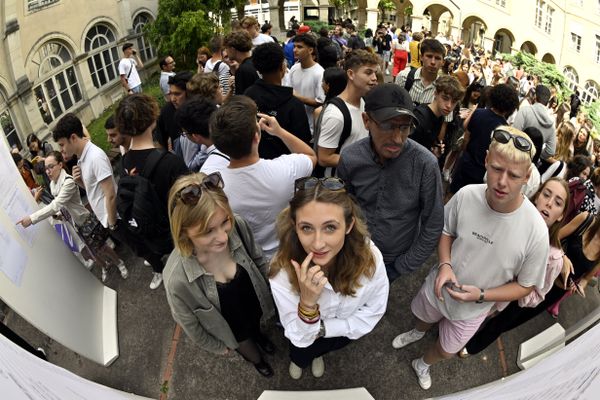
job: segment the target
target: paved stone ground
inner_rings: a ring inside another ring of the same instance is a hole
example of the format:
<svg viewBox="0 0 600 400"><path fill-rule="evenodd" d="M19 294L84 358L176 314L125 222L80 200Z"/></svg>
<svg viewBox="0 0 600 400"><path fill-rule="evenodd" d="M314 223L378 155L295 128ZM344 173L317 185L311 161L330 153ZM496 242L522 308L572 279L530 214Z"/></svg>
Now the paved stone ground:
<svg viewBox="0 0 600 400"><path fill-rule="evenodd" d="M314 379L307 368L300 381L293 381L288 374L287 343L281 330L273 325L266 330L278 348L278 354L268 358L276 372L272 379L263 378L252 367L236 355L224 357L216 356L198 349L182 332L174 347L175 324L170 315L163 288L152 292L148 287L152 272L128 252L122 253L130 268L131 276L124 282L116 271L112 271L107 284L118 291L118 317L120 356L111 366L106 368L81 357L42 334L13 312L9 312L6 324L34 345L46 347L50 361L83 377L107 386L152 398L179 399L256 399L265 389L280 390L310 390L346 388L363 386L377 399L416 399L443 395L481 385L501 378L503 373L497 345L493 344L481 354L465 359L454 358L432 368L433 387L428 391L421 390L409 365L410 360L421 355L427 346L435 340L436 333L428 333L423 340L400 350L393 350L391 340L399 333L411 328L413 324L409 303L419 288L428 269L435 261L433 256L423 268L408 277L399 279L392 285L387 313L372 333L339 351L325 356L326 372L321 379ZM517 373L516 358L519 344L555 322L546 312L502 337L508 374ZM587 289L588 298L573 297L564 302L559 319L562 326L568 328L600 303L598 288Z"/></svg>

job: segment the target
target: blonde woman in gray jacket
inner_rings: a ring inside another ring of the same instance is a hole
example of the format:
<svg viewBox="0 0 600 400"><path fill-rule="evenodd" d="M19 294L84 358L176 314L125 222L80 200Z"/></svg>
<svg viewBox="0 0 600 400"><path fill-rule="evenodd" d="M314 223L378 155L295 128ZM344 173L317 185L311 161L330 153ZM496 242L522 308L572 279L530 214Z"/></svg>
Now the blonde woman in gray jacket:
<svg viewBox="0 0 600 400"><path fill-rule="evenodd" d="M220 174L216 172L209 175L201 173L183 176L174 183L169 194L169 212L171 231L175 247L168 260L163 274L167 298L174 319L183 329L188 336L202 348L212 353L225 355L234 350L253 365L260 374L266 377L273 376L273 369L264 359L262 353L273 354L275 350L272 342L260 332L260 322L274 316L274 306L268 283L268 265L247 224L242 218L233 214L223 190L223 182Z"/></svg>

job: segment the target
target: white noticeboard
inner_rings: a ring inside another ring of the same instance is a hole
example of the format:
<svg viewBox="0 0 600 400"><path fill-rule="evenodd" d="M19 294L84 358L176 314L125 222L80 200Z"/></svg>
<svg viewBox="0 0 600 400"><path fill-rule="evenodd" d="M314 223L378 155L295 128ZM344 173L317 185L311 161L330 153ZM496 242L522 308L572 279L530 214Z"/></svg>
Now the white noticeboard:
<svg viewBox="0 0 600 400"><path fill-rule="evenodd" d="M451 400L491 399L498 400L561 400L565 399L594 400L599 399L600 389L600 324L598 324L571 343L541 361L530 368L501 380L463 392L441 397L438 399Z"/></svg>
<svg viewBox="0 0 600 400"><path fill-rule="evenodd" d="M44 221L25 229L14 224L38 208L13 161L6 140L1 138L0 146L0 297L9 307L42 332L66 347L91 360L103 365L108 365L118 357L118 345L116 312L117 306L116 291L106 287L85 268L63 242L52 225Z"/></svg>
<svg viewBox="0 0 600 400"><path fill-rule="evenodd" d="M17 346L0 334L0 394L2 399L19 400L53 400L57 399L66 400L136 400L149 399L113 389L82 378L64 369L42 360Z"/></svg>

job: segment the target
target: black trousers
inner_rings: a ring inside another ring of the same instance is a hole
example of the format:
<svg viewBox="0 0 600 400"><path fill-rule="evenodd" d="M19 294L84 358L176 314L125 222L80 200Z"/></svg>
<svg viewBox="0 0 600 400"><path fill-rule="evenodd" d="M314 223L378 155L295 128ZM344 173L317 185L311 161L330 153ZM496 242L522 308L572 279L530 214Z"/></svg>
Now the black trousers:
<svg viewBox="0 0 600 400"><path fill-rule="evenodd" d="M34 348L27 342L21 337L14 332L0 321L0 333L8 339L20 347L34 355L46 361L47 359L44 353Z"/></svg>
<svg viewBox="0 0 600 400"><path fill-rule="evenodd" d="M162 261L163 254L158 254L151 249L139 238L129 231L124 221L120 221L117 225L117 229L111 232L111 236L115 237L119 241L125 243L134 253L138 257L142 258L150 263L154 272L161 274L165 266ZM171 253L169 252L165 254Z"/></svg>
<svg viewBox="0 0 600 400"><path fill-rule="evenodd" d="M330 352L343 348L351 342L351 339L344 337L334 337L332 338L319 338L311 345L305 348L300 348L295 346L290 342L290 358L299 368L305 368L311 364L312 360Z"/></svg>
<svg viewBox="0 0 600 400"><path fill-rule="evenodd" d="M470 339L466 346L467 352L472 355L480 352L486 348L493 342L503 333L513 329L528 321L544 311L558 300L565 294L565 290L554 286L546 295L544 300L534 308L524 307L519 307L518 301L512 301L504 310L494 317L485 322L481 329Z"/></svg>

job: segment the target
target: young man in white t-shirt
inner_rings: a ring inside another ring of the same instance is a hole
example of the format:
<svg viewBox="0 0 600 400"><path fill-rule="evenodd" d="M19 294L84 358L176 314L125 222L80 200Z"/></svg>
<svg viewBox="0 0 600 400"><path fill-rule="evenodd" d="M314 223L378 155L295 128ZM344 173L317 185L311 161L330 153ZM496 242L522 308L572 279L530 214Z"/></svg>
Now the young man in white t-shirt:
<svg viewBox="0 0 600 400"><path fill-rule="evenodd" d="M224 189L233 211L244 217L254 232L255 238L262 248L266 257L270 259L279 247L276 232L276 219L279 214L288 204L294 194L294 183L296 179L310 175L316 163L316 157L312 148L297 137L280 127L275 118L264 114L258 114L259 122L257 122L257 105L247 96L235 96L212 115L210 123L211 138L218 149L230 157L230 165L220 171L225 184ZM261 159L257 150L261 139L261 130L277 137L283 141L292 154L286 154L271 160Z"/></svg>
<svg viewBox="0 0 600 400"><path fill-rule="evenodd" d="M118 66L121 83L126 92L129 94L142 92L141 79L139 76L137 68L143 68L143 64L139 56L133 46L133 43L128 42L123 45L122 49L124 56L120 61Z"/></svg>
<svg viewBox="0 0 600 400"><path fill-rule="evenodd" d="M260 33L260 25L255 17L251 16L246 16L241 19L240 24L241 27L248 32L252 40L252 47L255 47L261 44L266 43L274 42L274 40L271 36Z"/></svg>
<svg viewBox="0 0 600 400"><path fill-rule="evenodd" d="M548 232L543 220L533 204L522 195L521 188L529 178L532 167L531 159L535 152L534 144L524 133L512 127L503 126L494 130L486 158L487 184L468 185L459 190L445 206L444 228L438 246L439 265L431 270L419 292L412 302L411 309L417 320L415 329L397 336L392 343L393 348L401 348L422 338L427 330L439 322L439 337L423 356L412 361L412 367L422 388L427 389L432 385L428 367L458 353L475 333L495 303L516 300L529 294L534 286L543 287L549 245Z"/></svg>
<svg viewBox="0 0 600 400"><path fill-rule="evenodd" d="M74 181L86 190L89 203L95 215L104 228L115 231L117 224L116 195L116 185L111 164L105 152L85 137L81 121L73 114L69 113L63 116L58 122L53 132L53 139L59 146L61 151L66 158L70 158L76 155L79 163L73 167L72 174ZM127 279L129 273L122 259L117 266L123 279ZM102 267L102 282L106 280L108 271L106 267Z"/></svg>
<svg viewBox="0 0 600 400"><path fill-rule="evenodd" d="M377 85L377 72L379 68L379 61L376 55L365 50L354 50L346 59L344 65L347 77L347 84L345 89L338 97L343 100L347 107L352 121L350 135L341 145L340 152L338 149L344 125L344 118L342 113L336 105L328 105L323 112L320 134L318 140L318 149L317 153L319 166L328 167L337 167L340 157L339 153L348 145L368 136L368 131L363 123L362 114L364 110L364 97L370 89Z"/></svg>
<svg viewBox="0 0 600 400"><path fill-rule="evenodd" d="M311 34L301 34L294 37L294 56L299 62L293 65L288 74L288 80L294 91L294 95L303 103L304 103L311 133L312 133L314 124L313 117L314 109L322 104L325 98L325 95L322 87L323 67L316 62L317 42Z"/></svg>

